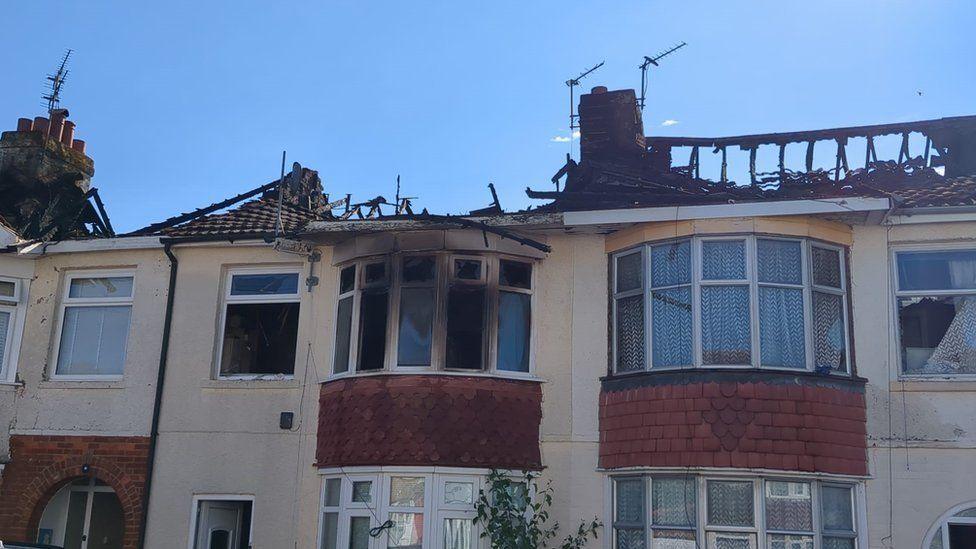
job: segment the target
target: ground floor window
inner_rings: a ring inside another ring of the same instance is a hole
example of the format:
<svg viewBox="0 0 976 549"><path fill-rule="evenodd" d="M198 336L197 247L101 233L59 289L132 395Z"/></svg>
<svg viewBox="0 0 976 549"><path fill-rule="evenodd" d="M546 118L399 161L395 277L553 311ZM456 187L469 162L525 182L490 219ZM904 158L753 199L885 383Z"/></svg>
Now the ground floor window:
<svg viewBox="0 0 976 549"><path fill-rule="evenodd" d="M479 475L435 472L420 469L391 472L355 472L325 475L323 479L319 549L471 549L478 546L478 531L474 524L476 514L474 505L482 486L483 477Z"/></svg>
<svg viewBox="0 0 976 549"><path fill-rule="evenodd" d="M42 514L38 528L37 542L67 549L122 549L124 525L124 514L119 500L112 488L100 480L93 478L83 478L70 483L55 494L47 504Z"/></svg>
<svg viewBox="0 0 976 549"><path fill-rule="evenodd" d="M937 523L935 531L931 533L928 542L924 547L928 549L969 549L976 548L976 501L959 507Z"/></svg>
<svg viewBox="0 0 976 549"><path fill-rule="evenodd" d="M253 499L248 496L199 496L194 498L194 522L192 526L193 549L249 549L251 545L251 530L253 507Z"/></svg>
<svg viewBox="0 0 976 549"><path fill-rule="evenodd" d="M613 476L613 544L616 549L701 549L856 549L858 534L854 484L797 478L717 477L690 475L653 475Z"/></svg>

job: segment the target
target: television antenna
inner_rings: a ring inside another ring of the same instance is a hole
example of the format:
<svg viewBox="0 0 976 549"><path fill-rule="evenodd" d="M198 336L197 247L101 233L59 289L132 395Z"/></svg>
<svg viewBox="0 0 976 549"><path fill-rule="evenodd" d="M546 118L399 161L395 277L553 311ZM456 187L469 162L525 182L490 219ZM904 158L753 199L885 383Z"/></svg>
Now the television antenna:
<svg viewBox="0 0 976 549"><path fill-rule="evenodd" d="M60 92L62 87L68 76L67 64L71 55L74 51L68 48L62 58L60 65L55 74L47 76L49 92L42 97L47 103L48 114L50 114L60 106Z"/></svg>
<svg viewBox="0 0 976 549"><path fill-rule="evenodd" d="M574 93L575 87L580 85L580 81L584 78L604 65L606 61L603 61L598 64L586 70L576 77L568 80L564 83L569 87L570 97L570 129L571 135L574 130L579 128L578 122L578 114L575 114L575 95Z"/></svg>
<svg viewBox="0 0 976 549"><path fill-rule="evenodd" d="M687 45L684 41L673 46L667 50L659 53L652 57L644 56L644 60L638 68L641 70L641 92L638 104L642 112L644 108L647 88L647 75L650 65L659 66L659 61L674 52Z"/></svg>

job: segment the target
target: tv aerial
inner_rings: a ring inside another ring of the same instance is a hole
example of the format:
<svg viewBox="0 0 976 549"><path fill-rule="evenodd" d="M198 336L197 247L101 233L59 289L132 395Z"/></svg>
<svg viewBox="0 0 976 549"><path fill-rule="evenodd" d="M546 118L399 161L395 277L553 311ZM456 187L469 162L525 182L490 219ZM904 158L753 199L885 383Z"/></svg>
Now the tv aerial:
<svg viewBox="0 0 976 549"><path fill-rule="evenodd" d="M577 122L579 114L575 114L575 87L580 85L581 80L601 67L606 63L603 61L598 64L586 70L576 77L568 80L564 83L569 87L570 97L570 132L580 127Z"/></svg>
<svg viewBox="0 0 976 549"><path fill-rule="evenodd" d="M638 103L640 109L643 112L645 104L647 85L647 74L651 65L658 66L660 60L687 45L684 41L664 51L659 53L652 57L644 56L643 61L638 67L641 71L641 92Z"/></svg>
<svg viewBox="0 0 976 549"><path fill-rule="evenodd" d="M49 115L60 106L60 91L68 75L67 65L73 50L68 49L62 58L60 65L55 74L45 77L49 82L48 86L49 90L47 94L42 96L46 103Z"/></svg>

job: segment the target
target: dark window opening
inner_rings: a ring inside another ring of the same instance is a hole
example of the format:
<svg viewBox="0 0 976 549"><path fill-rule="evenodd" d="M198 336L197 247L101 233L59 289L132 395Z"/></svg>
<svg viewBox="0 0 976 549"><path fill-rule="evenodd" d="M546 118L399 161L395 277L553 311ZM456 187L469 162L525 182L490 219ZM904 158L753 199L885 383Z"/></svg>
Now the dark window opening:
<svg viewBox="0 0 976 549"><path fill-rule="evenodd" d="M334 372L339 373L348 371L349 365L349 357L351 345L353 302L353 297L349 296L340 300L338 306L336 324L336 338L334 356Z"/></svg>
<svg viewBox="0 0 976 549"><path fill-rule="evenodd" d="M369 285L382 283L386 281L386 263L374 263L365 265L364 274L365 284Z"/></svg>
<svg viewBox="0 0 976 549"><path fill-rule="evenodd" d="M526 289L531 289L531 264L513 261L501 260L500 263L499 284L503 286Z"/></svg>
<svg viewBox="0 0 976 549"><path fill-rule="evenodd" d="M358 362L358 371L366 371L382 369L384 365L388 308L388 288L366 289L361 296L360 317L361 331ZM369 271L369 266L367 266L367 274Z"/></svg>
<svg viewBox="0 0 976 549"><path fill-rule="evenodd" d="M479 370L483 369L484 353L483 345L485 308L485 287L476 287L455 286L450 288L447 309L447 327L446 368L453 368Z"/></svg>
<svg viewBox="0 0 976 549"><path fill-rule="evenodd" d="M462 259L456 259L454 262L454 272L456 278L464 280L481 280L482 266L482 262L478 260Z"/></svg>
<svg viewBox="0 0 976 549"><path fill-rule="evenodd" d="M403 260L402 281L406 283L419 282L426 282L433 281L435 276L435 258L431 256L414 256L412 257L407 257Z"/></svg>
<svg viewBox="0 0 976 549"><path fill-rule="evenodd" d="M270 375L293 375L297 342L299 303L262 303L260 304L228 304L222 346L220 375L247 375L251 374Z"/></svg>
<svg viewBox="0 0 976 549"><path fill-rule="evenodd" d="M356 267L354 265L342 269L340 275L340 293L346 293L354 289Z"/></svg>
<svg viewBox="0 0 976 549"><path fill-rule="evenodd" d="M949 549L976 549L976 525L970 524L949 524L949 541L950 539Z"/></svg>

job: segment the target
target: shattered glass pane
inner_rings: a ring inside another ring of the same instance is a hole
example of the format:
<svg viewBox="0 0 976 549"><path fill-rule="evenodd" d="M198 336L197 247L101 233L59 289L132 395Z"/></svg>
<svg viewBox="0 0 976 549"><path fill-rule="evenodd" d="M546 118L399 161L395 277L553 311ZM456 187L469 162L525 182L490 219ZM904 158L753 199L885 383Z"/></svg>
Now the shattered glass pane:
<svg viewBox="0 0 976 549"><path fill-rule="evenodd" d="M751 364L751 340L749 290L748 286L701 286L701 304L702 360L706 365Z"/></svg>
<svg viewBox="0 0 976 549"><path fill-rule="evenodd" d="M759 282L802 285L802 247L800 242L796 241L764 239L757 239L757 246L758 257L757 261Z"/></svg>
<svg viewBox="0 0 976 549"><path fill-rule="evenodd" d="M644 549L644 529L616 529L616 549Z"/></svg>
<svg viewBox="0 0 976 549"><path fill-rule="evenodd" d="M652 481L652 524L656 526L694 526L696 522L696 503L697 483L694 477L661 478L655 477Z"/></svg>
<svg viewBox="0 0 976 549"><path fill-rule="evenodd" d="M702 246L702 278L708 280L740 280L746 278L746 264L745 257L746 253L745 240L715 240L713 241L703 241Z"/></svg>
<svg viewBox="0 0 976 549"><path fill-rule="evenodd" d="M851 489L846 487L830 486L823 486L821 490L821 503L822 523L824 531L833 531L838 532L853 531L853 521Z"/></svg>
<svg viewBox="0 0 976 549"><path fill-rule="evenodd" d="M843 316L843 305L842 296L813 291L813 328L815 368L819 371L832 371L847 372L845 330Z"/></svg>
<svg viewBox="0 0 976 549"><path fill-rule="evenodd" d="M401 278L406 283L428 282L434 280L435 276L435 266L436 268L435 258L431 256L410 256L403 259Z"/></svg>
<svg viewBox="0 0 976 549"><path fill-rule="evenodd" d="M759 291L759 319L761 360L762 366L802 369L806 368L803 289L760 286Z"/></svg>
<svg viewBox="0 0 976 549"><path fill-rule="evenodd" d="M901 352L905 373L971 374L976 372L976 296L942 296L898 298Z"/></svg>
<svg viewBox="0 0 976 549"><path fill-rule="evenodd" d="M812 498L809 483L774 481L766 481L765 506L766 522L768 530L795 531L813 531L812 506Z"/></svg>
<svg viewBox="0 0 976 549"><path fill-rule="evenodd" d="M623 292L642 288L642 254L639 252L616 257L616 292Z"/></svg>
<svg viewBox="0 0 976 549"><path fill-rule="evenodd" d="M383 283L386 281L386 265L383 261L378 263L373 263L365 265L364 274L364 280L367 285Z"/></svg>
<svg viewBox="0 0 976 549"><path fill-rule="evenodd" d="M424 507L424 499L425 479L422 477L392 477L391 481L390 496L390 505L395 506L420 507Z"/></svg>
<svg viewBox="0 0 976 549"><path fill-rule="evenodd" d="M221 375L258 374L278 374L289 375L294 372L298 327L299 303L232 303L227 306L220 370Z"/></svg>
<svg viewBox="0 0 976 549"><path fill-rule="evenodd" d="M707 481L707 496L708 524L714 526L726 526L749 527L754 526L754 495L752 482L733 481Z"/></svg>
<svg viewBox="0 0 976 549"><path fill-rule="evenodd" d="M644 295L616 299L616 364L618 372L636 371L644 368L644 300Z"/></svg>
<svg viewBox="0 0 976 549"><path fill-rule="evenodd" d="M481 260L466 259L454 259L454 274L456 278L464 280L481 280L482 264Z"/></svg>
<svg viewBox="0 0 976 549"><path fill-rule="evenodd" d="M770 534L766 537L768 541L767 545L769 549L814 549L814 541L813 536L788 534Z"/></svg>
<svg viewBox="0 0 976 549"><path fill-rule="evenodd" d="M500 262L499 285L524 289L531 289L531 276L532 268L531 264L516 261L502 260Z"/></svg>
<svg viewBox="0 0 976 549"><path fill-rule="evenodd" d="M628 524L642 524L644 521L644 493L643 489L644 483L642 479L621 479L615 481L616 495L616 511L615 518L616 522Z"/></svg>
<svg viewBox="0 0 976 549"><path fill-rule="evenodd" d="M690 283L691 277L691 244L689 240L651 247L651 281L652 287L658 287L671 286Z"/></svg>
<svg viewBox="0 0 976 549"><path fill-rule="evenodd" d="M340 293L346 293L353 290L355 285L355 278L356 266L352 265L342 269L340 275Z"/></svg>
<svg viewBox="0 0 976 549"><path fill-rule="evenodd" d="M813 281L815 285L825 286L837 288L841 288L841 273L840 256L839 251L831 249L822 248L814 246L812 249L812 259Z"/></svg>
<svg viewBox="0 0 976 549"><path fill-rule="evenodd" d="M692 296L690 287L681 287L652 291L652 344L653 368L665 367L687 366L692 364Z"/></svg>

